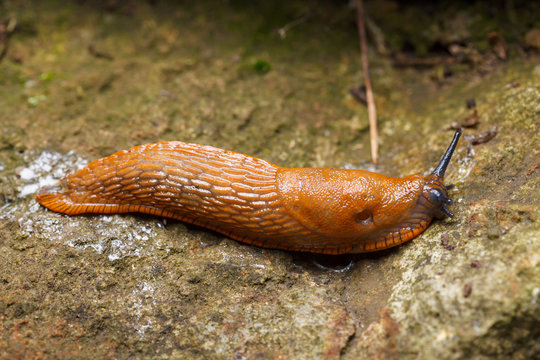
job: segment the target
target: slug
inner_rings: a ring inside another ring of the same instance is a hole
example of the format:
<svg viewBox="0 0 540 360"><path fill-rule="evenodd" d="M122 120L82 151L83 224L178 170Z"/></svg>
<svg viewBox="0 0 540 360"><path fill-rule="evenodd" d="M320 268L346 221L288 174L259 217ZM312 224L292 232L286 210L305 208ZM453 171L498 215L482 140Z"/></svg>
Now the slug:
<svg viewBox="0 0 540 360"><path fill-rule="evenodd" d="M446 206L452 203L443 182L444 174L462 133L458 130L445 154L433 172L429 176L412 175L401 178L393 178L367 171L324 168L283 168L257 158L208 146L173 141L137 146L94 161L75 173L67 176L57 186L42 188L35 195L36 201L50 210L69 215L96 213L103 214L136 212L171 218L214 230L236 240L261 247L297 251L333 254L370 252L390 248L412 239L424 231L434 218L454 217Z"/></svg>

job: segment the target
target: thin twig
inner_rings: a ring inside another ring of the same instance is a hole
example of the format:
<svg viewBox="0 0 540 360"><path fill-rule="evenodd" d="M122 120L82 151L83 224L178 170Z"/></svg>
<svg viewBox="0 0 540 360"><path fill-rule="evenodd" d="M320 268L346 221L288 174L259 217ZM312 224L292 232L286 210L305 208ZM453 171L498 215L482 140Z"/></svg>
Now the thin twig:
<svg viewBox="0 0 540 360"><path fill-rule="evenodd" d="M0 22L0 63L7 54L9 44L9 40L17 25L17 21L15 18L11 18L5 23L1 21Z"/></svg>
<svg viewBox="0 0 540 360"><path fill-rule="evenodd" d="M367 50L367 44L365 31L363 1L361 0L356 0L357 16L357 23L360 41L362 65L365 81L368 115L370 127L371 157L374 164L378 164L378 139L377 120L375 102L369 74L369 64Z"/></svg>
<svg viewBox="0 0 540 360"><path fill-rule="evenodd" d="M372 39L379 55L383 55L385 56L390 54L390 52L386 45L386 42L384 34L380 27L369 17L365 19L366 26L368 30L372 36Z"/></svg>
<svg viewBox="0 0 540 360"><path fill-rule="evenodd" d="M287 35L287 32L293 28L294 27L306 21L308 17L309 16L305 15L285 25L277 30L277 32L281 39L285 39Z"/></svg>
<svg viewBox="0 0 540 360"><path fill-rule="evenodd" d="M90 45L89 44L88 49L89 54L97 58L99 58L111 61L114 60L114 57L108 53L96 50L93 45Z"/></svg>

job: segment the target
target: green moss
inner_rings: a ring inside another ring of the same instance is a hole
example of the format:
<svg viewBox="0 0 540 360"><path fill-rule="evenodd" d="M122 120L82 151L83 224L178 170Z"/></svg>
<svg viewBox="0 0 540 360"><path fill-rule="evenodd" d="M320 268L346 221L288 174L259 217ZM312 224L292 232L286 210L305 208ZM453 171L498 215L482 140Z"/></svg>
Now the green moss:
<svg viewBox="0 0 540 360"><path fill-rule="evenodd" d="M271 70L271 65L267 61L261 60L256 60L253 65L253 70L257 73L261 75L263 75L267 73Z"/></svg>

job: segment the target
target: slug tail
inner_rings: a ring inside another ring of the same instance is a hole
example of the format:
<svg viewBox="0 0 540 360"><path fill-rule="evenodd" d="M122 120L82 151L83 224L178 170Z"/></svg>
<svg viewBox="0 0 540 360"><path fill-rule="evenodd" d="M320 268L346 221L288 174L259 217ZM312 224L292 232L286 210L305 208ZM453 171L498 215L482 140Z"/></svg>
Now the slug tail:
<svg viewBox="0 0 540 360"><path fill-rule="evenodd" d="M52 211L68 215L77 215L91 213L97 213L110 214L119 212L119 206L115 204L97 204L77 203L72 200L68 192L62 191L61 187L56 186L42 188L36 193L35 198L36 201L43 206Z"/></svg>
<svg viewBox="0 0 540 360"><path fill-rule="evenodd" d="M52 211L57 212L63 213L71 215L77 213L71 211L73 204L71 200L67 194L61 191L61 188L58 186L54 186L50 187L46 187L39 190L35 195L35 199L38 203Z"/></svg>
<svg viewBox="0 0 540 360"><path fill-rule="evenodd" d="M456 149L459 139L461 135L461 130L457 130L451 143L443 156L440 161L438 165L432 173L432 175L435 175L438 179L442 181L444 179L444 175L447 167L450 161L454 151Z"/></svg>

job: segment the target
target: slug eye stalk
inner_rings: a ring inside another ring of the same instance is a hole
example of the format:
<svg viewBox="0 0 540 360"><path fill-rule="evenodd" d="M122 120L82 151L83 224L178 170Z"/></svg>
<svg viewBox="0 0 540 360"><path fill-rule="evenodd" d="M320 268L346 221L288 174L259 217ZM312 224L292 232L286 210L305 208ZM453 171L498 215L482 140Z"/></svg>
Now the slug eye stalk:
<svg viewBox="0 0 540 360"><path fill-rule="evenodd" d="M441 181L444 179L444 175L446 170L454 151L457 147L458 141L462 133L461 130L457 130L451 143L443 156L440 161L438 165L432 173L434 175Z"/></svg>
<svg viewBox="0 0 540 360"><path fill-rule="evenodd" d="M452 200L445 195L439 190L435 188L430 190L430 200L439 204L440 204L440 210L446 215L451 218L453 218L454 214L450 212L446 205L452 205Z"/></svg>

